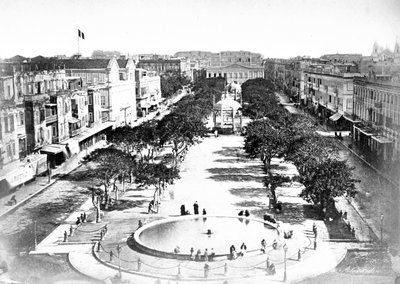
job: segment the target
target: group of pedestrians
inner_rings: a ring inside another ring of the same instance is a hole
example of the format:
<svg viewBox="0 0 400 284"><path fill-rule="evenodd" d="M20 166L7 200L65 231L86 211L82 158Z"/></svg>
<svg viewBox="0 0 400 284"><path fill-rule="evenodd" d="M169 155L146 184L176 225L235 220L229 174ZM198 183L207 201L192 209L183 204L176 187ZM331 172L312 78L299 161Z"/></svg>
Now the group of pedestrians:
<svg viewBox="0 0 400 284"><path fill-rule="evenodd" d="M233 260L238 258L238 256L244 257L247 252L247 245L243 242L240 247L240 250L238 254L236 251L236 249L234 245L233 244L230 248L230 258Z"/></svg>
<svg viewBox="0 0 400 284"><path fill-rule="evenodd" d="M189 209L188 211L183 203L180 208L180 213L182 216L185 215L190 215ZM197 200L193 205L193 212L195 215L199 215L199 206L197 202ZM205 208L203 208L202 213L204 215L208 214L207 213Z"/></svg>
<svg viewBox="0 0 400 284"><path fill-rule="evenodd" d="M80 214L80 217L77 217L76 225L80 225L79 224L87 222L87 216L85 211L84 213Z"/></svg>
<svg viewBox="0 0 400 284"><path fill-rule="evenodd" d="M190 259L193 261L213 261L215 256L215 253L213 247L209 252L206 248L203 254L202 253L200 249L199 248L195 254L195 251L193 247L190 250Z"/></svg>

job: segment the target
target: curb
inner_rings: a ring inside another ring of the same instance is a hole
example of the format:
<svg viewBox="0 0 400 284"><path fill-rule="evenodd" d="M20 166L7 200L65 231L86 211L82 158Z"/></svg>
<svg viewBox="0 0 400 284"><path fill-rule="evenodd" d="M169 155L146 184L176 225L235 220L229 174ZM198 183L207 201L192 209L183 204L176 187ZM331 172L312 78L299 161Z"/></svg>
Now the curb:
<svg viewBox="0 0 400 284"><path fill-rule="evenodd" d="M0 218L7 215L16 210L20 206L27 202L27 201L40 193L49 187L57 182L62 176L58 174L57 178L53 179L50 183L46 184L46 185L30 195L21 201L17 203L13 206L2 213L0 214ZM82 164L78 164L77 166L65 173L62 175L66 175L73 171L82 166Z"/></svg>
<svg viewBox="0 0 400 284"><path fill-rule="evenodd" d="M354 155L360 160L367 165L372 169L378 174L381 176L394 186L397 187L400 185L385 174L379 170L371 164L365 160L358 154L344 143L342 141L338 141L340 144Z"/></svg>

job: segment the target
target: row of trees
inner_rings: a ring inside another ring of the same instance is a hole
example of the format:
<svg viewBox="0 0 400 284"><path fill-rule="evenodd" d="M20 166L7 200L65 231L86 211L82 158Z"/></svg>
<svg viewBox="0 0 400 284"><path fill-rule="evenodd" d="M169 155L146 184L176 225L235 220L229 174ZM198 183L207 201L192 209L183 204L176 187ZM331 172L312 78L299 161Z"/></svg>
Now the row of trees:
<svg viewBox="0 0 400 284"><path fill-rule="evenodd" d="M338 150L333 141L320 136L316 132L316 127L312 119L306 115L290 113L277 103L274 84L270 81L263 79L247 80L242 87L242 94L244 102L243 112L253 119L246 128L244 149L250 158L257 158L262 161L266 175L265 184L270 190L275 204L278 202L275 191L276 187L289 180L289 178L272 174L271 165L272 158L278 157L294 164L299 172L299 181L306 187L300 194L304 199L315 204L320 211L321 215L325 215L327 208L332 204L334 197L343 195L354 196L356 192L355 185L356 181L352 176L352 169L345 162L338 159Z"/></svg>
<svg viewBox="0 0 400 284"><path fill-rule="evenodd" d="M175 94L182 86L187 85L191 82L190 81L187 77L181 75L180 72L174 71L168 71L161 76L161 91L163 95L163 97L168 98Z"/></svg>
<svg viewBox="0 0 400 284"><path fill-rule="evenodd" d="M99 181L101 186L92 187L92 201L97 210L97 222L100 222L100 207L109 208L112 198L111 192L115 192L115 199L118 200L119 185L125 192L125 181L133 182L140 186L151 186L155 187L154 196L154 204L157 204L158 199L168 184L179 177L179 162L190 146L200 141L207 133L205 123L212 110L212 91L208 88L196 88L195 95L182 98L176 105L172 106L171 111L160 120L151 120L135 127L123 126L110 131L107 135L109 147L97 149L85 157L82 161ZM159 151L171 146L172 154L158 157Z"/></svg>

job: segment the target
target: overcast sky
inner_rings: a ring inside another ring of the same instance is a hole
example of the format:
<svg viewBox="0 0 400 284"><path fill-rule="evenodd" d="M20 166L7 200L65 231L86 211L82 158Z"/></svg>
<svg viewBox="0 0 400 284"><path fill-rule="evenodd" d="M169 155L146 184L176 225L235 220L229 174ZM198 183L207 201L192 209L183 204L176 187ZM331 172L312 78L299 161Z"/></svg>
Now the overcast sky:
<svg viewBox="0 0 400 284"><path fill-rule="evenodd" d="M285 58L301 55L319 56L329 53L360 53L364 55L370 55L374 41L393 50L396 39L400 42L400 0L395 0L0 0L0 28L1 32L0 57L5 58L18 54L29 57L38 55L49 56L60 54L69 56L78 51L77 36L77 28L81 29L85 34L85 39L80 42L81 54L89 56L94 49L116 50L132 54L146 53L173 54L178 51L189 50L202 50L216 52L226 50L246 50L260 53L265 57L278 57Z"/></svg>

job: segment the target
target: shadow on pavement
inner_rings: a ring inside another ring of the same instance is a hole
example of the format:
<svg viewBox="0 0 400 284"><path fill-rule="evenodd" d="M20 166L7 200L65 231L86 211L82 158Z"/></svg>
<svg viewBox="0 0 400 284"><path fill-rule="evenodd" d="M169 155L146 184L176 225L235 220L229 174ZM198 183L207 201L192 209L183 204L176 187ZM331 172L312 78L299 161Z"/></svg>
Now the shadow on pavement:
<svg viewBox="0 0 400 284"><path fill-rule="evenodd" d="M144 204L149 201L145 199L139 200L134 200L120 199L122 200L115 201L112 205L107 211L120 211L137 207L140 207L144 205Z"/></svg>
<svg viewBox="0 0 400 284"><path fill-rule="evenodd" d="M268 194L267 189L263 188L247 187L242 187L238 188L234 188L230 189L230 193L232 193L232 194L246 199L253 198L261 198L259 199L265 198L265 200L268 199L267 194Z"/></svg>
<svg viewBox="0 0 400 284"><path fill-rule="evenodd" d="M245 155L243 153L243 148L241 147L222 147L222 150L216 151L213 152L214 155L218 155L234 157L245 157Z"/></svg>

